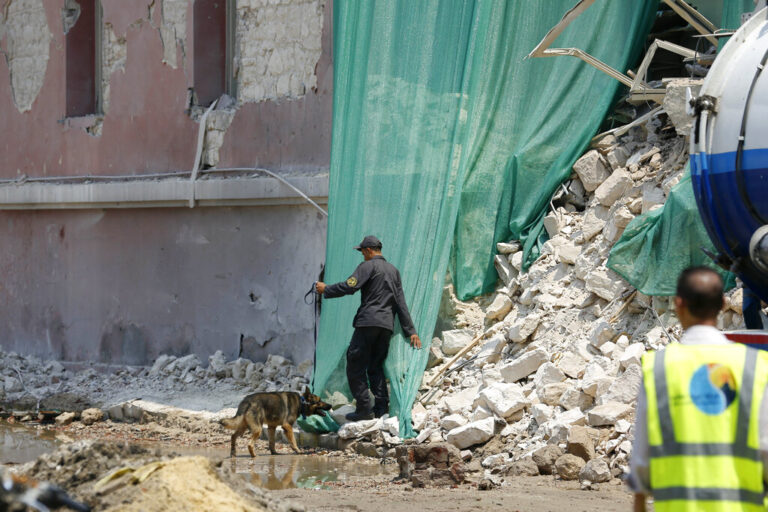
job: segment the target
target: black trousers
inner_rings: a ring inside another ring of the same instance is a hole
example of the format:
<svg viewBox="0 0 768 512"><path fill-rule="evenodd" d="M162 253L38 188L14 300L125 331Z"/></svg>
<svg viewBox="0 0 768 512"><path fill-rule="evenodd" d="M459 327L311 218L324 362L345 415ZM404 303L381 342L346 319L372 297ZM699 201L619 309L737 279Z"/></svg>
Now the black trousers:
<svg viewBox="0 0 768 512"><path fill-rule="evenodd" d="M372 411L368 389L368 381L375 400L374 410L382 414L388 412L389 402L388 391L383 367L388 351L392 331L379 327L359 327L355 329L347 354L347 365L346 369L349 387L356 401L358 412Z"/></svg>

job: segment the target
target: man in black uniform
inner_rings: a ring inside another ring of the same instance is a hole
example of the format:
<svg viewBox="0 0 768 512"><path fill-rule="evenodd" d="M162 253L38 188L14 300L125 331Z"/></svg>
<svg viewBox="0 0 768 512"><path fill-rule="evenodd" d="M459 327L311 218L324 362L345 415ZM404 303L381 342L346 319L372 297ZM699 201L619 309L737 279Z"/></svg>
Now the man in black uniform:
<svg viewBox="0 0 768 512"><path fill-rule="evenodd" d="M414 348L421 349L421 343L410 316L403 293L400 275L397 269L382 257L382 243L374 236L366 236L356 249L362 253L365 261L358 266L350 277L345 281L330 285L320 282L316 283L316 290L326 298L335 298L361 290L361 304L352 323L355 328L347 353L347 374L349 386L356 401L356 411L345 416L352 422L382 416L388 412L389 398L383 368L394 326L394 313L398 315L403 332ZM376 403L371 407L366 374Z"/></svg>

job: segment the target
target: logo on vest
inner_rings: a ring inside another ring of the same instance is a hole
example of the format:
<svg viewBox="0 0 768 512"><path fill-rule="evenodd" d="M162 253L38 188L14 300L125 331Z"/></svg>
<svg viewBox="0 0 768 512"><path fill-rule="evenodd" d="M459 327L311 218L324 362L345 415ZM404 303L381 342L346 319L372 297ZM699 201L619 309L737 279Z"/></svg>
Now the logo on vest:
<svg viewBox="0 0 768 512"><path fill-rule="evenodd" d="M737 392L735 379L730 369L726 366L716 363L709 363L701 366L694 373L690 381L689 392L694 405L705 414L716 415L724 412L734 400Z"/></svg>

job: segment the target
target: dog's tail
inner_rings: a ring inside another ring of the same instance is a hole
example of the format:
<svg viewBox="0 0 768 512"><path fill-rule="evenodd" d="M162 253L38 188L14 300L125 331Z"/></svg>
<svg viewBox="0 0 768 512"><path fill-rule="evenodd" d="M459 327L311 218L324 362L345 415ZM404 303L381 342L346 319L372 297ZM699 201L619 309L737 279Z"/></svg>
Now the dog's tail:
<svg viewBox="0 0 768 512"><path fill-rule="evenodd" d="M220 424L226 428L230 429L235 430L240 426L243 421L244 417L242 416L236 416L232 418L224 418L219 421Z"/></svg>

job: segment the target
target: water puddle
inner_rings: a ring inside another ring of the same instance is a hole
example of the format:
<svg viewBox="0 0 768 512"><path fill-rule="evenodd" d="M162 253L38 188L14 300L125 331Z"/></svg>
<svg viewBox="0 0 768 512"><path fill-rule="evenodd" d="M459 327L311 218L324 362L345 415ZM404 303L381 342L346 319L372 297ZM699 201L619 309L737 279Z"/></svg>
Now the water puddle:
<svg viewBox="0 0 768 512"><path fill-rule="evenodd" d="M253 458L247 457L239 457L224 462L236 465L234 470L252 484L270 490L277 490L295 488L311 488L318 489L327 488L326 484L330 482L347 482L379 476L394 478L397 474L397 466L391 465L364 463L342 457L331 457L319 455L266 455Z"/></svg>
<svg viewBox="0 0 768 512"><path fill-rule="evenodd" d="M45 453L55 450L59 444L55 437L55 433L44 429L38 429L23 425L0 421L0 464L21 464L35 459Z"/></svg>

